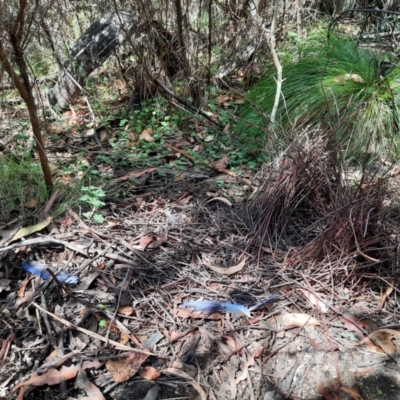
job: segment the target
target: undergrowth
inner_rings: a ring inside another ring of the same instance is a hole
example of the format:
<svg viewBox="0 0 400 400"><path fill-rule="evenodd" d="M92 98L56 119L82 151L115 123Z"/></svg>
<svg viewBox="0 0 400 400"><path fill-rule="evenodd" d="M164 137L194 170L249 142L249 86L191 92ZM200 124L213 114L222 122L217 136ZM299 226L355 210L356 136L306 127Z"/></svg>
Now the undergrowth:
<svg viewBox="0 0 400 400"><path fill-rule="evenodd" d="M320 35L311 37L305 42L298 62L283 66L283 78L282 93L278 109L274 131L282 138L288 130L299 132L320 127L325 130L335 129L336 134L332 139L332 148L338 143L347 158L359 159L367 153L381 153L396 157L400 151L400 142L398 136L400 81L400 68L388 62L388 55L365 48L360 48L351 38L332 37L328 40ZM242 121L239 125L243 144L250 149L257 148L271 138L269 117L272 111L276 89L276 81L274 76L267 75L250 91L249 102L242 115Z"/></svg>

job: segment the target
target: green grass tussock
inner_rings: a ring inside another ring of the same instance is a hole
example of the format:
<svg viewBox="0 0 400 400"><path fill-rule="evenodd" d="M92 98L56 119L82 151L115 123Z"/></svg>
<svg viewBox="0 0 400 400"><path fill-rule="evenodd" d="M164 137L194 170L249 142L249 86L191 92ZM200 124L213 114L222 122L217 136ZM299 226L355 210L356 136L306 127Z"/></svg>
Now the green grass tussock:
<svg viewBox="0 0 400 400"><path fill-rule="evenodd" d="M350 38L331 37L329 41L324 38L311 38L304 45L303 55L298 62L283 66L283 77L282 94L279 105L274 130L283 137L287 131L296 132L318 128L335 131L334 141L345 151L347 158L361 156L366 153L383 153L388 156L398 156L400 148L398 126L399 118L398 107L400 99L400 67L386 63L387 55L365 48L361 48ZM268 117L272 111L276 89L275 77L270 75L262 79L249 93L250 104L245 108L240 125L243 141L251 148L253 144L266 139L266 134L269 124Z"/></svg>

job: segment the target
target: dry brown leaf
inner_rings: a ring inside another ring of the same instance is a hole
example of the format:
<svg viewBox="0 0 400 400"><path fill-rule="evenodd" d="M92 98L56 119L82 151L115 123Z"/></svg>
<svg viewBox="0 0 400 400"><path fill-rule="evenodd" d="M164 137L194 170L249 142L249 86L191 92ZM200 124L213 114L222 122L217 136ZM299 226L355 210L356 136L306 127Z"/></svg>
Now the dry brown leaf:
<svg viewBox="0 0 400 400"><path fill-rule="evenodd" d="M235 341L232 337L233 336L224 335L226 336L223 336L226 341L226 343L232 350L236 350L238 348Z"/></svg>
<svg viewBox="0 0 400 400"><path fill-rule="evenodd" d="M39 375L35 372L31 374L29 379L22 382L16 385L13 390L12 393L16 391L19 387L24 386L34 386L51 385L55 385L73 378L76 376L81 367L78 365L72 365L68 367L62 365L61 370L50 368L46 372Z"/></svg>
<svg viewBox="0 0 400 400"><path fill-rule="evenodd" d="M204 262L205 265L212 270L222 275L231 275L236 273L242 270L245 264L246 260L242 260L242 262L241 262L235 266L234 266L227 268L223 268L215 266L212 265L207 262Z"/></svg>
<svg viewBox="0 0 400 400"><path fill-rule="evenodd" d="M153 132L154 131L150 128L143 130L141 134L139 135L139 139L144 140L148 142L154 142L155 140L153 136L152 137Z"/></svg>
<svg viewBox="0 0 400 400"><path fill-rule="evenodd" d="M400 332L395 330L389 329L381 329L376 331L369 334L368 336L372 341L375 345L381 348L385 354L390 355L394 355L397 349L395 345L393 344L392 340L396 337L400 337Z"/></svg>
<svg viewBox="0 0 400 400"><path fill-rule="evenodd" d="M380 303L379 301L378 309L382 309L384 305L386 300L390 295L393 291L394 289L392 285L391 285L387 287L386 292L382 295L381 296Z"/></svg>
<svg viewBox="0 0 400 400"><path fill-rule="evenodd" d="M360 340L364 339L365 336L361 329L365 329L368 333L377 329L377 324L371 320L366 318L362 319L359 319L353 315L349 314L345 314L339 318L344 325L347 329L355 333L357 338Z"/></svg>
<svg viewBox="0 0 400 400"><path fill-rule="evenodd" d="M147 366L140 369L139 373L141 377L147 380L154 380L158 379L161 375L161 373L156 369L150 366Z"/></svg>
<svg viewBox="0 0 400 400"><path fill-rule="evenodd" d="M194 388L198 393L200 397L201 400L207 400L207 398L206 394L199 384L192 378L189 375L182 371L178 369L174 368L167 368L167 369L160 371L164 374L170 374L178 376L187 379L188 381Z"/></svg>
<svg viewBox="0 0 400 400"><path fill-rule="evenodd" d="M154 171L158 169L156 167L152 167L143 170L137 171L131 171L128 173L122 176L116 177L111 180L114 181L114 182L128 180L132 178L138 178L147 173L155 172Z"/></svg>
<svg viewBox="0 0 400 400"><path fill-rule="evenodd" d="M130 339L130 335L126 334L128 333L122 332L121 331L120 339L119 343L122 344L126 344Z"/></svg>
<svg viewBox="0 0 400 400"><path fill-rule="evenodd" d="M187 205L193 197L193 195L189 194L185 194L185 195L181 197L177 200L175 202L176 204L181 205Z"/></svg>
<svg viewBox="0 0 400 400"><path fill-rule="evenodd" d="M34 198L32 199L23 205L27 208L30 209L34 209L36 208L38 204L38 199L36 198Z"/></svg>
<svg viewBox="0 0 400 400"><path fill-rule="evenodd" d="M229 163L229 156L226 156L220 159L220 160L216 162L215 167L216 168L220 170L222 170L226 169Z"/></svg>
<svg viewBox="0 0 400 400"><path fill-rule="evenodd" d="M17 296L21 298L23 298L25 295L26 288L27 284L31 281L32 278L31 278L22 282L21 286L17 293Z"/></svg>
<svg viewBox="0 0 400 400"><path fill-rule="evenodd" d="M207 287L209 290L216 291L220 289L221 285L217 283L213 283L207 286Z"/></svg>
<svg viewBox="0 0 400 400"><path fill-rule="evenodd" d="M213 343L216 344L218 350L221 356L228 357L232 355L235 351L230 347L220 341L217 341Z"/></svg>
<svg viewBox="0 0 400 400"><path fill-rule="evenodd" d="M54 133L58 134L62 132L62 128L58 125L54 123L48 123L46 126L46 130L52 133Z"/></svg>
<svg viewBox="0 0 400 400"><path fill-rule="evenodd" d="M140 239L139 244L142 250L150 249L154 249L156 248L165 241L165 238L161 236L154 234L144 234Z"/></svg>
<svg viewBox="0 0 400 400"><path fill-rule="evenodd" d="M300 313L292 313L288 314L283 314L276 316L272 317L267 321L273 324L277 325L278 329L290 329L294 327L313 326L320 325L319 321L313 317L309 315Z"/></svg>
<svg viewBox="0 0 400 400"><path fill-rule="evenodd" d="M81 369L80 369L77 376L75 386L87 392L88 397L85 399L96 400L105 400L105 398L101 392L98 387L88 380L86 373Z"/></svg>
<svg viewBox="0 0 400 400"><path fill-rule="evenodd" d="M258 358L263 353L264 349L263 345L257 342L253 342L252 345L253 350L252 351L252 355L254 358Z"/></svg>
<svg viewBox="0 0 400 400"><path fill-rule="evenodd" d="M50 224L52 220L52 219L51 215L44 220L34 225L26 227L21 228L17 231L13 237L7 244L8 244L25 236L27 236L35 232L40 231L46 227Z"/></svg>
<svg viewBox="0 0 400 400"><path fill-rule="evenodd" d="M218 104L222 104L226 102L231 100L231 97L226 95L221 95L217 97L216 102Z"/></svg>
<svg viewBox="0 0 400 400"><path fill-rule="evenodd" d="M129 306L123 306L118 309L118 311L119 313L124 315L129 316L133 314L133 307Z"/></svg>
<svg viewBox="0 0 400 400"><path fill-rule="evenodd" d="M125 359L121 361L108 360L106 363L106 368L112 375L115 382L123 382L129 379L137 373L140 368L142 364L148 357L148 355L134 352Z"/></svg>
<svg viewBox="0 0 400 400"><path fill-rule="evenodd" d="M322 385L319 385L316 391L322 395L324 400L342 400L342 398L338 392L341 389L335 385L328 385L331 387L327 388Z"/></svg>
<svg viewBox="0 0 400 400"><path fill-rule="evenodd" d="M345 325L345 328L354 333L359 342L357 345L364 345L371 351L377 353L382 353L382 350L377 346L367 337L362 332L361 328L369 330L373 323L372 321L368 320L360 320L354 316L349 314L346 314L340 317L341 322Z"/></svg>

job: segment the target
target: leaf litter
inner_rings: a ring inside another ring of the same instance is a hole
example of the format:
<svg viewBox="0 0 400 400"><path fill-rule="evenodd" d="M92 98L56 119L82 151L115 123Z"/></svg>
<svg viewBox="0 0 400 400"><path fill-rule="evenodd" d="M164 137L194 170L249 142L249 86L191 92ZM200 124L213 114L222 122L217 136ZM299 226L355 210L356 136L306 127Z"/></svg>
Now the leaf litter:
<svg viewBox="0 0 400 400"><path fill-rule="evenodd" d="M25 398L43 394L47 386L62 391L66 388L74 399L82 395L95 399L138 393L143 388L155 388L171 397L264 399L269 394L289 398L371 398L363 390L376 375L394 381L398 378L392 367L398 361L398 314L394 281L382 277L373 269L375 261L395 247L395 235L369 232L383 216L372 211L365 214L358 198L334 207L335 196L330 191L323 172L331 167L322 150L319 157L307 157L307 149L303 149L300 161L295 152L273 169L263 171L253 179L268 182L268 187L260 187L248 208L234 198L241 183L232 181L224 188L212 187L214 201L209 201L210 186L195 175L177 181L172 177L176 191L163 191L154 169L130 176L148 176L140 189L126 178L118 182L126 191L125 197L113 199L104 225L94 225L84 221L72 211L67 211L62 224L32 224L33 229L23 231L25 242L14 237L13 247L1 250L2 279L8 279L1 291L4 295L1 352L3 391L8 394L23 390ZM79 281L66 285L40 273L28 278L21 265L23 259L37 260L57 271L79 277ZM370 201L368 211L379 204L381 192L371 190L375 182L371 180L362 201ZM43 359L55 350L65 353L50 362ZM378 384L378 388L397 398L396 390ZM292 175L291 163L301 163L305 160L310 164L297 166L297 176ZM173 224L165 215L187 216ZM324 210L322 201L315 206L315 200L323 197L329 206ZM316 217L307 208L312 200ZM301 211L291 210L292 204L301 205ZM383 269L390 275L390 266L379 264ZM313 151L320 150L320 143L313 143ZM394 227L398 220L388 216ZM308 226L300 214L308 216ZM336 174L329 169L329 179ZM319 179L309 177L314 172Z"/></svg>

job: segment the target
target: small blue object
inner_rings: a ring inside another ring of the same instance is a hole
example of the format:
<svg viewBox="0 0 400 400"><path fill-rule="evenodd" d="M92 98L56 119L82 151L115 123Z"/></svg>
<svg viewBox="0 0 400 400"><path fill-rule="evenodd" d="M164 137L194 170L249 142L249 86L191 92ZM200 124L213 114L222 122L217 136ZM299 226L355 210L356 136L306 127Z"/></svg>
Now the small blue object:
<svg viewBox="0 0 400 400"><path fill-rule="evenodd" d="M252 311L269 302L270 301L271 301L279 296L280 295L276 293L258 303L253 306L250 307L249 310Z"/></svg>
<svg viewBox="0 0 400 400"><path fill-rule="evenodd" d="M47 265L32 261L28 265L28 263L22 260L22 268L26 271L36 276L38 276L45 280L49 279L51 277L50 273L45 269L47 269ZM56 274L56 278L61 282L69 284L76 284L78 281L78 276L64 272L59 272L61 273Z"/></svg>
<svg viewBox="0 0 400 400"><path fill-rule="evenodd" d="M227 302L222 302L206 300L202 300L186 302L182 306L186 308L189 307L193 307L197 311L202 312L206 314L211 314L211 313L220 311L223 312L228 312L232 313L236 317L243 316L251 317L251 311L252 311L279 296L275 294L249 308L245 307L244 305L231 303Z"/></svg>
<svg viewBox="0 0 400 400"><path fill-rule="evenodd" d="M208 314L219 311L226 312L230 312L236 316L240 316L244 315L250 317L250 312L248 308L242 305L233 303L223 302L204 300L199 300L197 301L191 301L183 304L183 307L194 307L195 311L203 312Z"/></svg>

